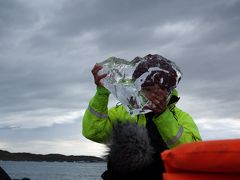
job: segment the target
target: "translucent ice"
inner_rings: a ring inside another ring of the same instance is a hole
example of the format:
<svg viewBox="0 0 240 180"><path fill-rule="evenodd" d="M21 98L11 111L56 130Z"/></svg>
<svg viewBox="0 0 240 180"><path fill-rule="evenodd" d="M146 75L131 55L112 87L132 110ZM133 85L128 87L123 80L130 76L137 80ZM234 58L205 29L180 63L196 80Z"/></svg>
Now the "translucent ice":
<svg viewBox="0 0 240 180"><path fill-rule="evenodd" d="M99 74L107 74L107 76L102 80L103 86L109 90L125 107L128 112L133 115L140 114L144 114L151 111L151 110L143 108L149 103L151 103L144 95L142 91L142 87L147 86L152 86L155 84L159 85L160 88L166 88L169 93L169 98L172 91L177 85L181 78L181 72L177 66L171 61L157 54L153 55L149 54L143 58L137 57L130 61L114 57L111 57L101 63L97 63L104 67L99 72Z"/></svg>

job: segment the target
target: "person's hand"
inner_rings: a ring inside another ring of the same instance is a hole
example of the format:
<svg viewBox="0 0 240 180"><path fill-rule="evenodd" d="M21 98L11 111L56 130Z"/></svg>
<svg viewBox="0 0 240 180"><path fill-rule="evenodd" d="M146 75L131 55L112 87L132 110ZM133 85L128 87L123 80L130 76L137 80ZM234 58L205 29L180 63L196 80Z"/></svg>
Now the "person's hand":
<svg viewBox="0 0 240 180"><path fill-rule="evenodd" d="M144 105L144 109L149 109L153 111L156 115L159 115L166 110L167 106L167 99L168 93L166 89L160 89L157 85L149 87L143 89L144 94L149 101L149 102L145 107Z"/></svg>
<svg viewBox="0 0 240 180"><path fill-rule="evenodd" d="M108 75L106 74L98 75L98 73L103 67L101 65L95 64L95 65L92 70L91 72L92 72L94 79L94 83L95 81L96 86L103 86L101 82L100 83L101 79L102 79L106 77Z"/></svg>

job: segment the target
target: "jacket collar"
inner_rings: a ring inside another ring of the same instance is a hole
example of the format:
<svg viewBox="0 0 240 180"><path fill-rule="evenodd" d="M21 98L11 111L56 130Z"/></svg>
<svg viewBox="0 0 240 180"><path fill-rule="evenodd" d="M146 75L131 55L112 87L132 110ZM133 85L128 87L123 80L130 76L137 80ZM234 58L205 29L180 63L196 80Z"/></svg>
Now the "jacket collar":
<svg viewBox="0 0 240 180"><path fill-rule="evenodd" d="M169 107L175 106L178 101L179 101L180 97L178 97L178 93L176 89L174 89L168 102L167 105Z"/></svg>

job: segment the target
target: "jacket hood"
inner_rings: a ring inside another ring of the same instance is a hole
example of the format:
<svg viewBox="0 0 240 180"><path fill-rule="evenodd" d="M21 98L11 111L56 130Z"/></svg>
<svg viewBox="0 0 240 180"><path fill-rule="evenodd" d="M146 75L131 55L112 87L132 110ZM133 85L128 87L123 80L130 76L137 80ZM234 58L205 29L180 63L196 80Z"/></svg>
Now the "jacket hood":
<svg viewBox="0 0 240 180"><path fill-rule="evenodd" d="M168 101L167 105L168 107L171 106L175 106L175 104L179 101L180 97L178 97L178 92L175 88L172 92L171 96Z"/></svg>

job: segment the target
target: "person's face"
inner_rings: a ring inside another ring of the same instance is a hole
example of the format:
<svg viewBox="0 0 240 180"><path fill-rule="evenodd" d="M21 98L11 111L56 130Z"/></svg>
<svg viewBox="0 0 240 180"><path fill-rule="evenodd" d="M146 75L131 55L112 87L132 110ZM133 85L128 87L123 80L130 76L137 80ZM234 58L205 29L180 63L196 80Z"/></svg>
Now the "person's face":
<svg viewBox="0 0 240 180"><path fill-rule="evenodd" d="M166 88L165 89L158 87L160 86L156 84L152 86L146 86L141 88L143 89L141 89L145 97L149 99L150 101L151 99L151 97L152 95L157 96L161 96L163 100L164 99L167 99L168 93L168 92Z"/></svg>
<svg viewBox="0 0 240 180"><path fill-rule="evenodd" d="M145 107L143 108L149 109L156 113L156 114L160 114L161 113L166 109L167 105L167 101L168 93L167 89L160 88L158 85L153 85L155 86L148 86L142 87L142 91L144 95L149 101Z"/></svg>

